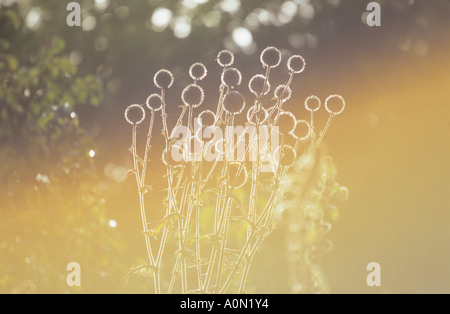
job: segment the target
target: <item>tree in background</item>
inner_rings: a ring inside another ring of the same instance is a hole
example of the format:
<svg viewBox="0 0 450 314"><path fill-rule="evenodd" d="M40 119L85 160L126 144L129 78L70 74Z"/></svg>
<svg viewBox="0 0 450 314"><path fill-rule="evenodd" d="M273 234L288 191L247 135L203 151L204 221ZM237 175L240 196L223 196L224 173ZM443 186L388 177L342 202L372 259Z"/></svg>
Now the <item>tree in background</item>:
<svg viewBox="0 0 450 314"><path fill-rule="evenodd" d="M95 144L80 127L76 111L81 106L98 106L103 96L102 82L93 75L79 76L75 67L64 54L65 40L56 37L48 38L39 43L27 40L30 34L16 5L0 10L0 117L0 183L0 248L1 252L0 275L0 292L57 292L70 291L66 284L66 264L76 261L82 265L90 264L85 269L85 277L92 281L83 282L79 292L104 290L118 278L107 277L114 267L114 262L103 254L119 249L119 243L108 230L98 179L92 160ZM106 277L101 281L94 280L101 277Z"/></svg>

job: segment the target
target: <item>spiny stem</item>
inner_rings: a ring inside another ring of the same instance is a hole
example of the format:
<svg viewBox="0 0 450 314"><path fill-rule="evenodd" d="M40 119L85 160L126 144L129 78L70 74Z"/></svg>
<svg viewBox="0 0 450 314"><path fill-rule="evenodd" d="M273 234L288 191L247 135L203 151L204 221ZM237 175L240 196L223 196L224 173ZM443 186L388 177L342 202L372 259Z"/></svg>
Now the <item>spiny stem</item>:
<svg viewBox="0 0 450 314"><path fill-rule="evenodd" d="M147 252L151 268L154 268L155 264L154 258L150 241L147 224L148 224L145 211L145 206L140 175L139 174L139 166L137 160L137 146L136 142L137 132L137 125L133 123L132 136L132 152L134 168L135 175L138 188L139 202L140 206L141 220L143 226L144 238L145 239ZM154 272L155 293L160 293L159 288L159 283L157 277Z"/></svg>
<svg viewBox="0 0 450 314"><path fill-rule="evenodd" d="M320 132L320 137L317 143L317 146L320 146L321 143L329 128L333 119L334 115L335 114L330 114L329 118L325 127L321 133Z"/></svg>
<svg viewBox="0 0 450 314"><path fill-rule="evenodd" d="M229 275L220 292L220 293L224 293L228 288L234 276L237 272L242 261L247 251L260 228L261 224L265 219L266 216L269 217L276 202L276 194L278 193L279 185L277 183L271 194L268 202L265 208L262 212L252 231L250 238L246 242L243 247L236 263L233 269ZM280 178L281 172L281 167L279 167L276 177L277 182Z"/></svg>
<svg viewBox="0 0 450 314"><path fill-rule="evenodd" d="M197 192L196 190L197 196L196 216L195 229L195 247L196 265L198 285L200 291L205 291L202 283L202 273L201 256L200 233L200 209L202 208L201 201L202 180L203 168L203 163L202 159L199 163L197 177ZM202 141L201 145L201 149L202 155L204 150L204 144Z"/></svg>
<svg viewBox="0 0 450 314"><path fill-rule="evenodd" d="M178 126L182 124L182 119L183 119L185 114L187 110L187 106L183 106L183 109L175 125L175 126L172 131L174 131ZM172 139L172 135L174 134L171 134L170 137L170 139Z"/></svg>
<svg viewBox="0 0 450 314"><path fill-rule="evenodd" d="M154 110L151 110L151 116L149 128L147 137L147 141L145 151L143 163L143 166L141 178L142 188L145 186L145 182L147 166L148 162L149 154L151 147L152 132L154 123L154 117L155 115Z"/></svg>

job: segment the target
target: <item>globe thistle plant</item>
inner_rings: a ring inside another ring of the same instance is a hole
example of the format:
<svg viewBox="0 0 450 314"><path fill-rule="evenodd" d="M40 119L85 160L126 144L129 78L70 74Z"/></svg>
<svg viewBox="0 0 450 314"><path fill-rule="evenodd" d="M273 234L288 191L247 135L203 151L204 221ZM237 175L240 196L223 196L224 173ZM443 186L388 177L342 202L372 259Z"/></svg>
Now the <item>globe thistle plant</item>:
<svg viewBox="0 0 450 314"><path fill-rule="evenodd" d="M345 110L345 102L342 96L332 95L326 99L324 107L331 117L316 139L314 117L322 106L318 96L310 96L304 102L306 111L311 113L311 121L300 119L292 112L298 108L287 106L298 101L293 83L295 77L304 72L306 65L305 59L298 54L283 60L280 50L274 47L268 47L262 51L259 58L264 74L252 75L248 82L243 82L243 76L240 70L234 67L235 55L227 50L220 51L216 58L217 66L220 71L218 97L209 100L201 83L206 80L209 72L204 63L194 63L189 69L189 75L193 82L184 87L177 98L182 104L177 120L169 121L166 107L177 105L165 101L176 85L173 74L164 68L154 75L154 88L143 105L130 105L125 112L125 118L132 126L132 154L134 167L131 172L136 178L143 232L147 251L148 263L136 269L144 269L152 275L155 293L213 293L246 292L248 275L257 250L274 227L276 219L275 215L287 186L286 178L293 173L292 169L302 160L320 149L320 145L334 118ZM151 192L147 172L151 153L159 156L165 168L165 197L162 217L156 217L157 213L147 205L146 194ZM161 116L164 147L161 152L151 151L151 144L155 136L155 119ZM143 158L138 155L136 136L139 127L143 126L146 118L150 116ZM273 72L283 61L288 68L284 81L274 84ZM247 84L251 97L240 87ZM328 226L324 221L319 227L326 230Z"/></svg>

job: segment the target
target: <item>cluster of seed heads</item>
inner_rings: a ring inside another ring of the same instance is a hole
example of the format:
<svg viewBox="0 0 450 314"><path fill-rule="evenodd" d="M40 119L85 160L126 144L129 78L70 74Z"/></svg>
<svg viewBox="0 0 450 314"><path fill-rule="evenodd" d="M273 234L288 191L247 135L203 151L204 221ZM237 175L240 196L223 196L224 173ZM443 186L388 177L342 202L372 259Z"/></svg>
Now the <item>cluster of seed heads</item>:
<svg viewBox="0 0 450 314"><path fill-rule="evenodd" d="M266 75L256 73L248 82L249 91L256 97L255 105L247 109L247 117L248 123L253 124L257 121L262 125L269 117L269 110L260 105L271 90L271 85L267 77L270 70L279 66L282 60L280 51L274 47L268 47L261 53L260 62L267 71ZM246 99L238 89L242 83L242 75L240 71L232 66L235 59L234 54L226 49L218 53L216 61L223 69L221 76L221 84L228 90L222 99L223 110L227 113L233 115L240 115L246 108ZM189 74L195 83L189 85L182 91L181 98L184 105L196 108L203 104L205 97L204 89L197 83L206 78L208 71L204 64L197 62L190 67ZM280 128L280 132L288 138L292 136L301 140L306 140L314 130L310 130L314 121L297 120L291 112L280 110L277 117ZM282 104L290 100L292 96L291 84L293 75L302 73L305 69L306 65L305 59L298 54L288 58L287 65L291 78L287 84L282 84L276 87L272 98ZM163 68L154 75L154 85L162 91L166 91L172 87L174 82L173 73ZM330 95L325 102L325 108L330 115L336 116L342 113L345 108L345 101L341 95ZM128 107L125 113L125 117L128 122L136 125L143 122L145 118L145 112L141 106L136 104ZM154 93L149 96L146 102L147 108L153 112L160 111L165 104L161 94ZM203 121L201 126L214 126L219 120L218 114L206 109L197 116ZM305 108L312 113L318 112L322 105L321 101L317 96L311 95L305 100Z"/></svg>
<svg viewBox="0 0 450 314"><path fill-rule="evenodd" d="M345 110L345 101L341 95L331 95L325 100L324 107L330 115L327 124L317 135L314 116L322 106L321 100L315 95L310 96L304 101L304 106L311 116L310 121L297 119L294 113L285 109L286 102L293 101L292 83L295 76L303 73L306 67L305 59L299 55L290 56L286 63L288 71L288 79L274 88L270 82L271 72L283 62L280 50L274 47L268 47L261 52L260 61L265 73L252 76L247 83L247 87L254 99L249 102L242 92L243 78L241 71L234 67L235 55L226 49L218 53L216 60L222 71L220 77L219 100L216 108L202 110L197 116L202 128L234 126L235 118L242 114L246 120L246 127L263 127L275 128L279 131L280 143L272 157L276 161L278 169L274 173L274 187L265 210L258 209L256 197L259 186L260 160L253 162L251 173L246 162L228 161L221 170L222 178L213 186L220 189L217 204L222 208L216 212L214 231L216 237L226 238L230 217L224 218L232 212L228 208L233 202L229 192L238 189L244 189L250 182L251 188L250 202L248 206L248 217L244 217L248 222L247 243L229 276L220 290L223 260L215 257L225 254L225 245L222 241L218 247L214 246L210 261L213 265L204 274L199 261L201 257L199 241L200 234L195 235L196 267L198 274L198 290L209 291L214 263L219 263L215 289L223 292L228 288L233 276L238 272L239 264L243 263L243 255L248 254L247 260L251 262L251 255L255 253L251 245L257 246L260 241L255 229L269 228L271 211L275 205L274 197L279 187L279 183L289 168L293 166L298 158L300 146L314 148L320 145L334 117L339 115ZM187 181L183 186L184 172L174 175L174 167L182 167L187 164L172 162L169 153L175 149L185 156L191 153L174 144L173 134L183 123L184 116L188 113L188 129L192 130L194 111L205 103L205 92L200 83L208 76L208 71L204 63L196 62L189 68L189 75L193 82L185 87L181 92L182 111L173 128L169 129L166 111L166 95L174 84L174 76L169 70L161 69L154 76L154 85L159 91L148 96L145 105L133 104L125 110L125 120L133 126L133 153L137 183L140 191L141 212L150 264L155 269L161 268L161 251L154 257L148 236L148 222L145 215L144 199L141 194L145 187L145 175L155 114L160 111L166 145L161 157L167 168L168 186L168 204L167 215L179 214L179 250L185 250L186 239L182 232L187 233L193 216L193 208L197 206L197 225L199 220L201 204L199 197L211 183L212 174L217 170L217 160L212 167L208 175L202 173L203 166L193 163L188 166L194 174L190 179L196 183ZM141 165L137 162L138 158L136 150L136 127L146 119L146 111L150 112L151 118L145 155ZM182 281L182 291L187 292L185 257L178 257L172 274L180 272ZM206 147L210 144L204 142L199 131L186 141L198 141ZM215 150L223 153L225 139L214 143ZM165 226L160 248L163 252L167 237ZM160 292L159 279L155 272L155 290ZM240 292L245 284L247 269L243 275ZM190 192L182 194L179 190L190 188ZM190 203L188 199L196 199Z"/></svg>

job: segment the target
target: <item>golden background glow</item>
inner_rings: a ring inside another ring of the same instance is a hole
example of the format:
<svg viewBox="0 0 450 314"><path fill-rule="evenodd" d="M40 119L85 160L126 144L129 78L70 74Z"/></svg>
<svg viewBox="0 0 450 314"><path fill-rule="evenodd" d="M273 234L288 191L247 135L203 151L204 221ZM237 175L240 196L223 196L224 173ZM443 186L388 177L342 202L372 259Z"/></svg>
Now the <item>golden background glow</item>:
<svg viewBox="0 0 450 314"><path fill-rule="evenodd" d="M338 171L337 180L350 191L350 199L339 207L339 216L329 236L334 245L333 250L321 257L320 264L329 282L330 293L450 293L450 73L450 20L434 11L427 23L413 21L417 13L405 13L402 19L390 13L384 16L381 28L369 28L361 22L361 9L337 9L323 13L341 17L334 33L324 17L322 24L314 24L308 31L318 33L319 44L312 48L294 49L281 40L297 30L275 26L253 36L258 49L246 56L244 49L237 54L237 65L242 67L245 81L261 70L258 63L258 53L264 46L281 44L282 48L304 55L308 69L292 83L293 97L286 106L300 117L307 118L302 102L313 93L325 100L328 95L339 93L345 97L347 104L345 112L334 120L322 149L333 158ZM128 149L131 142L131 129L123 118L123 109L131 102L139 103L148 93L152 83L142 61L129 58L119 80L107 79L105 101L99 109L81 109L80 122L95 144L85 154L90 162L82 169L96 169L101 179L84 177L79 180L61 179L58 188L76 204L73 208L63 208L60 198L48 199L41 195L24 199L21 195L12 197L15 205L0 207L0 292L70 292L146 293L148 287L144 278L134 276L125 284L124 277L130 268L145 262L145 244L141 233L138 200L134 178L122 176L132 165ZM120 50L128 54L145 46L148 51L166 48L168 56L161 56L149 68L170 67L187 69L192 62L208 60L212 69L214 56L223 43L202 42L199 30L186 40L166 33L158 33L150 48L141 42L134 42L135 46L113 46L110 51ZM274 253L282 239L276 231L267 241L258 255L250 280L254 293L285 293L286 272L278 266L283 263L283 256ZM164 193L161 182L165 171L156 153L149 168L149 176L155 189L148 197L150 215L159 210ZM80 261L83 271L83 287L70 289L65 284L66 264L73 261ZM89 190L90 186L99 186L101 203L86 209L78 203L83 195L66 192ZM366 265L376 261L381 265L382 287L370 288L366 285ZM211 79L206 87L208 96L214 101L219 79ZM197 41L185 56L180 52L186 44L183 40ZM92 54L83 56L87 64L97 57L107 60L109 56ZM12 180L0 181L4 188L24 183ZM91 43L89 36L69 33L67 42L77 36ZM416 22L424 26L416 33L408 29ZM162 143L160 138L153 146L153 151L161 152ZM145 132L143 128L139 133L139 143L145 142ZM179 95L168 95L173 104L177 103ZM176 117L178 112L176 107L169 114L169 119ZM447 2L438 1L440 5L450 12ZM125 87L115 95L114 89L121 85ZM220 35L210 32L208 41ZM126 83L135 73L132 87ZM100 35L113 36L102 28ZM326 120L326 115L320 115L321 126ZM98 220L101 227L97 229L92 222ZM41 265L58 265L50 270ZM207 20L212 23L218 17L210 16ZM69 241L74 249L66 248ZM157 121L155 129L162 127ZM125 41L128 36L118 37Z"/></svg>

